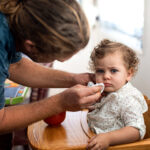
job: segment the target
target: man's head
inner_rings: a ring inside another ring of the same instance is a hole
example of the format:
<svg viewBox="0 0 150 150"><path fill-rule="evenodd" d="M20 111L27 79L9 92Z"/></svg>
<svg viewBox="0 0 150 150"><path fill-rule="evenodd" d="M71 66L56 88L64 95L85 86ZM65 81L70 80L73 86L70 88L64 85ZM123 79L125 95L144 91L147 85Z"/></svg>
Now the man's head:
<svg viewBox="0 0 150 150"><path fill-rule="evenodd" d="M88 24L87 19L79 4L74 0L16 0L1 0L0 5L0 11L7 15L9 22L11 30L15 38L15 41L18 49L26 54L34 60L38 57L38 61L42 61L42 57L50 57L54 58L59 57L68 58L81 49L85 47L88 42L89 38L89 28ZM41 59L37 56L41 55Z"/></svg>

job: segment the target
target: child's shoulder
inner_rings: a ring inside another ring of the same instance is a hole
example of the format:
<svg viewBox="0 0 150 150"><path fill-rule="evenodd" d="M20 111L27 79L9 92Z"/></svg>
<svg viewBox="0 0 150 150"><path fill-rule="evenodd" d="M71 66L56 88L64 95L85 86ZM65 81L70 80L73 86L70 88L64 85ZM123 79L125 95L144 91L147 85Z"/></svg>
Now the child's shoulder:
<svg viewBox="0 0 150 150"><path fill-rule="evenodd" d="M113 99L118 101L124 99L125 100L131 98L131 97L136 98L136 97L141 98L143 99L144 97L142 93L129 82L126 84L125 84L122 88L115 92L109 93L106 97L110 99Z"/></svg>
<svg viewBox="0 0 150 150"><path fill-rule="evenodd" d="M143 112L147 111L147 104L144 97L142 93L129 82L130 83L128 83L121 89L117 92L118 96L118 104L119 102L122 106L127 105L131 105L136 106L138 105L142 107Z"/></svg>
<svg viewBox="0 0 150 150"><path fill-rule="evenodd" d="M126 98L129 97L127 98L132 97L139 97L143 99L144 97L142 93L135 87L129 82L126 84L120 89L116 92L120 97L124 98L124 97Z"/></svg>

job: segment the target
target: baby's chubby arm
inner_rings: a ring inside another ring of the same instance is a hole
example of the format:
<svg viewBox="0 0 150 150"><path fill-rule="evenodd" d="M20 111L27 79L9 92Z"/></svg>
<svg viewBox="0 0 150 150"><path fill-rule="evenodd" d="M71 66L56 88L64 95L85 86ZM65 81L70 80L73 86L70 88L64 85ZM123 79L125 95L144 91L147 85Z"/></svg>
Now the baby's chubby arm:
<svg viewBox="0 0 150 150"><path fill-rule="evenodd" d="M134 142L140 139L140 134L138 129L130 126L128 126L123 128L122 128L118 130L113 131L105 133L102 133L95 136L91 138L88 142L87 149L90 150L102 150L106 149L110 146L113 145L124 144Z"/></svg>

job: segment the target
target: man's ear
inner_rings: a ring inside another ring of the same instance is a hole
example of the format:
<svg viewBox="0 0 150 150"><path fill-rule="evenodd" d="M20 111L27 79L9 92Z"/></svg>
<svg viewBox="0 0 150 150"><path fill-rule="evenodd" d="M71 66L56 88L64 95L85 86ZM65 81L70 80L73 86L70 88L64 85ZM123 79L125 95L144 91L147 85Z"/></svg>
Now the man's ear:
<svg viewBox="0 0 150 150"><path fill-rule="evenodd" d="M130 81L134 74L134 72L133 68L131 68L128 70L127 81Z"/></svg>
<svg viewBox="0 0 150 150"><path fill-rule="evenodd" d="M24 45L24 46L26 50L26 51L31 52L32 51L33 53L33 47L34 49L35 45L32 41L28 40L25 40Z"/></svg>

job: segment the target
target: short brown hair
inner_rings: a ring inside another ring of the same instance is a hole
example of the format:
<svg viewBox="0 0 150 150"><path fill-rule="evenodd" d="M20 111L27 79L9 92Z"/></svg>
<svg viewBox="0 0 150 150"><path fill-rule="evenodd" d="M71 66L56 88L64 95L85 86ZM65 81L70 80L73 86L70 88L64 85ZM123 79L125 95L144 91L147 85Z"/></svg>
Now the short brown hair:
<svg viewBox="0 0 150 150"><path fill-rule="evenodd" d="M123 57L124 63L127 69L131 69L132 68L134 72L134 74L136 73L138 69L139 59L134 51L129 47L123 44L118 42L114 42L107 39L105 39L101 41L100 44L97 45L94 49L91 54L90 67L91 69L95 71L96 59L100 59L104 58L107 54L113 53L117 51L121 52Z"/></svg>
<svg viewBox="0 0 150 150"><path fill-rule="evenodd" d="M89 26L86 17L79 4L74 0L0 0L0 11L6 15L8 19L11 30L15 39L16 43L22 43L26 40L30 40L34 42L38 48L39 52L50 54L60 54L62 55L66 53L73 53L82 48L85 47L89 40Z"/></svg>

